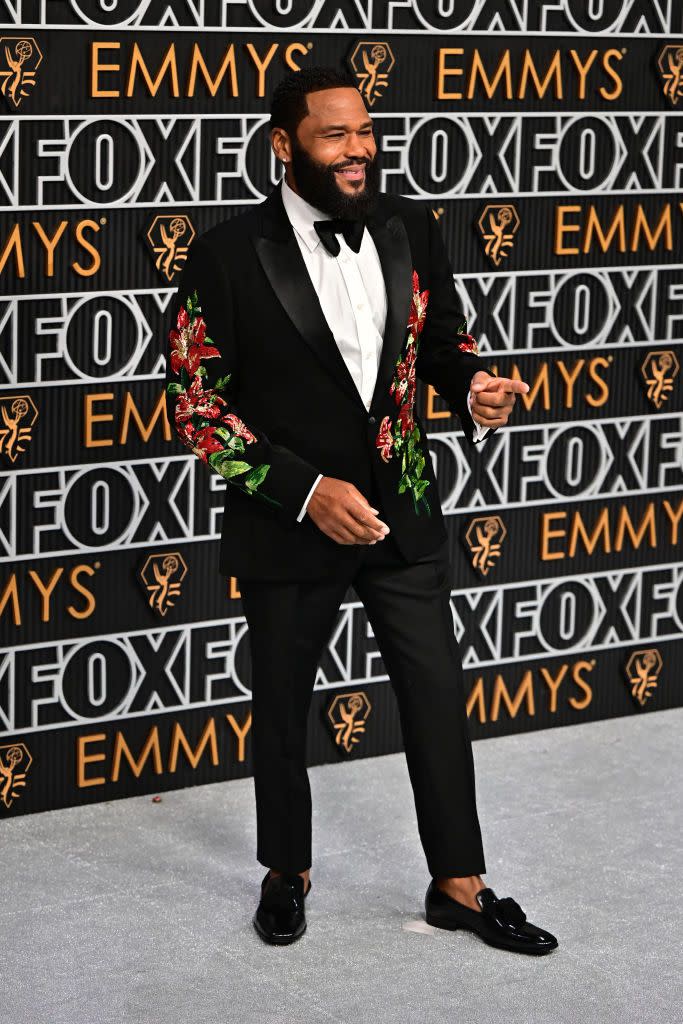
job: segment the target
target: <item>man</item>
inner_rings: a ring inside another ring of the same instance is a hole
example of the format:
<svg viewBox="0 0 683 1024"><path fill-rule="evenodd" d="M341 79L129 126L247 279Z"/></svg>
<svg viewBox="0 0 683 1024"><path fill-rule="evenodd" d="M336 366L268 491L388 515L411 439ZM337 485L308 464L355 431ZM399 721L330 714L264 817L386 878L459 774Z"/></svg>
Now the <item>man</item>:
<svg viewBox="0 0 683 1024"><path fill-rule="evenodd" d="M173 305L167 392L169 413L184 444L228 481L218 569L238 578L252 654L252 750L257 819L257 861L268 867L253 923L261 938L281 945L301 937L306 927L304 899L311 886L311 799L305 757L307 719L318 661L351 584L365 606L397 699L420 836L432 878L425 898L426 920L440 928L470 928L489 944L525 953L547 953L557 945L555 937L527 922L518 902L499 898L479 877L485 871L461 667L449 601L451 576L445 528L423 425L415 407L416 378L432 384L459 418L471 442L506 424L517 394L529 390L525 383L495 377L482 362L458 308L451 269L438 226L428 206L379 192L379 165L371 120L352 78L333 69L311 68L290 74L274 91L271 113L271 146L286 175L265 201L203 233L190 248Z"/></svg>

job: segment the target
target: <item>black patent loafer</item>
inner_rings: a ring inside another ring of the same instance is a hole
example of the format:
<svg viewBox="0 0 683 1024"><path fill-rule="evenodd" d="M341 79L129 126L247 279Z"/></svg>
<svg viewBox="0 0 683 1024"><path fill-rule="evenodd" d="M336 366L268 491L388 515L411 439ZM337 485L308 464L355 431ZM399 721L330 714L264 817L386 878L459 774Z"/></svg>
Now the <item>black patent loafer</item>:
<svg viewBox="0 0 683 1024"><path fill-rule="evenodd" d="M482 888L475 896L482 911L476 911L454 899L438 887L432 878L425 897L426 922L433 926L450 930L464 928L474 932L487 943L501 949L535 955L547 954L558 946L558 939L549 932L528 922L525 913L517 902L510 897L498 898L491 887Z"/></svg>
<svg viewBox="0 0 683 1024"><path fill-rule="evenodd" d="M304 879L298 874L283 874L271 876L268 870L261 883L261 898L252 920L257 933L267 942L280 945L289 944L302 936L306 929L304 900L312 885L309 879L308 888L304 894Z"/></svg>

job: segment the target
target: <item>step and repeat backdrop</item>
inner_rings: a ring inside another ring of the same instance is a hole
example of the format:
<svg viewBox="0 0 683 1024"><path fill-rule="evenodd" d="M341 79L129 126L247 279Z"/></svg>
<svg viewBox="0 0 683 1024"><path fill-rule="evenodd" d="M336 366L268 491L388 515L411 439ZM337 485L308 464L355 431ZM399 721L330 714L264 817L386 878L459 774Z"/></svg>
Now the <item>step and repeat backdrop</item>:
<svg viewBox="0 0 683 1024"><path fill-rule="evenodd" d="M683 7L672 0L0 0L0 463L0 626L0 817L251 775L250 658L237 578L221 578L216 567L226 483L182 447L166 418L163 385L168 330L178 273L196 234L264 199L281 175L270 151L267 122L271 89L287 71L327 63L352 70L376 126L385 189L429 206L442 227L470 330L491 366L530 382L509 426L472 450L440 396L420 383L418 396L449 531L453 569L452 614L464 661L471 736L478 738L653 711L678 705L683 651L683 352ZM309 731L309 764L397 752L403 746L393 692L361 603L350 589L317 673Z"/></svg>

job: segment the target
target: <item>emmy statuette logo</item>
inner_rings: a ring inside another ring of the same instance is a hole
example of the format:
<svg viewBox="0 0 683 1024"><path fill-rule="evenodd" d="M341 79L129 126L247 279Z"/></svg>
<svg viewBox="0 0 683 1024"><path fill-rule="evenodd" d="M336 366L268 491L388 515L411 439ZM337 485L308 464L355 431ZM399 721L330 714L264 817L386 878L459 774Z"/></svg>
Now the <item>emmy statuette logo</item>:
<svg viewBox="0 0 683 1024"><path fill-rule="evenodd" d="M359 82L359 90L366 104L371 107L382 94L381 90L387 88L389 74L396 62L391 48L387 42L376 42L362 41L357 43L349 59L349 63Z"/></svg>
<svg viewBox="0 0 683 1024"><path fill-rule="evenodd" d="M175 599L180 597L182 582L187 572L187 565L179 552L153 554L149 556L140 572L140 577L148 593L148 605L161 616L165 616L169 608L175 604Z"/></svg>
<svg viewBox="0 0 683 1024"><path fill-rule="evenodd" d="M14 110L18 109L23 99L29 96L29 92L36 83L36 71L43 59L42 53L34 37L12 36L0 37L0 84L0 88L10 108Z"/></svg>
<svg viewBox="0 0 683 1024"><path fill-rule="evenodd" d="M26 783L26 776L33 760L31 754L24 743L15 743L8 745L0 746L0 807L9 809L14 801L22 795L22 790Z"/></svg>
<svg viewBox="0 0 683 1024"><path fill-rule="evenodd" d="M678 375L680 367L675 353L671 350L659 350L648 353L641 367L641 372L647 387L647 398L657 409L661 409L673 389L675 379Z"/></svg>
<svg viewBox="0 0 683 1024"><path fill-rule="evenodd" d="M360 735L365 732L365 724L372 706L364 692L360 691L336 696L328 709L327 713L334 730L336 745L348 754L353 750L353 745L359 743Z"/></svg>
<svg viewBox="0 0 683 1024"><path fill-rule="evenodd" d="M146 234L146 242L154 258L156 269L170 282L182 268L187 256L188 249L196 234L190 220L186 215L169 214L156 216L152 222Z"/></svg>
<svg viewBox="0 0 683 1024"><path fill-rule="evenodd" d="M626 673L631 690L631 694L635 701L642 707L653 694L653 690L657 687L657 683L662 667L662 659L658 650L653 648L634 652L630 657L626 665Z"/></svg>
<svg viewBox="0 0 683 1024"><path fill-rule="evenodd" d="M501 518L496 515L474 518L470 523L465 536L466 543L472 555L472 567L483 576L487 576L489 572L496 564L496 560L501 556L502 544L507 534L506 528Z"/></svg>
<svg viewBox="0 0 683 1024"><path fill-rule="evenodd" d="M485 244L485 253L496 267L500 266L502 261L509 255L514 243L514 239L520 225L520 219L515 207L511 204L494 205L489 204L483 210L477 223L480 233Z"/></svg>
<svg viewBox="0 0 683 1024"><path fill-rule="evenodd" d="M683 99L683 45L666 45L658 55L657 63L662 80L664 96L668 98L673 106L677 106Z"/></svg>
<svg viewBox="0 0 683 1024"><path fill-rule="evenodd" d="M38 411L33 401L29 395L11 395L0 398L0 452L13 462L24 452L32 437L32 429L38 417Z"/></svg>

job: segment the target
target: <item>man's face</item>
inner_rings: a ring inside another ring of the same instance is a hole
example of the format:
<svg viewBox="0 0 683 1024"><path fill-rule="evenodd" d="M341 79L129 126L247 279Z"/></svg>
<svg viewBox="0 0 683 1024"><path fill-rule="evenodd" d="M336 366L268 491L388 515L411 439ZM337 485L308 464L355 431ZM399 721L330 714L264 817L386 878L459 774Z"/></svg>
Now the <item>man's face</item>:
<svg viewBox="0 0 683 1024"><path fill-rule="evenodd" d="M379 164L371 120L358 89L338 87L307 94L308 115L299 123L295 136L291 141L291 177L287 181L304 199L330 216L351 219L364 217L374 209L379 186Z"/></svg>

